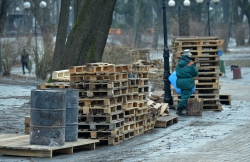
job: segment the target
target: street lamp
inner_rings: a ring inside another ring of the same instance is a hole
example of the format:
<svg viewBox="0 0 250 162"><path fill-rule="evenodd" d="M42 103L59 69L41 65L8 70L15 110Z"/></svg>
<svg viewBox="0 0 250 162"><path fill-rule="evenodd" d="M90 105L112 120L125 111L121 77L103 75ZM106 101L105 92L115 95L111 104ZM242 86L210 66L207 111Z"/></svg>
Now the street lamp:
<svg viewBox="0 0 250 162"><path fill-rule="evenodd" d="M173 102L171 94L170 83L169 79L168 79L170 75L169 60L169 51L168 44L167 29L167 25L166 8L166 0L162 0L163 16L163 21L164 39L164 47L163 51L164 65L164 103L168 103L170 107L172 104L173 106ZM172 3L172 0L170 0L170 3Z"/></svg>
<svg viewBox="0 0 250 162"><path fill-rule="evenodd" d="M35 38L35 52L37 55L37 34L36 27L37 29L36 22L36 16L37 8L38 7L34 6L34 10L35 8L34 13L34 22L35 28L34 32ZM40 8L45 8L47 5L48 4L44 1L41 1L39 4ZM24 2L24 3L23 5L25 9L29 9L31 6L30 2Z"/></svg>
<svg viewBox="0 0 250 162"><path fill-rule="evenodd" d="M210 0L207 0L207 4L206 2L207 6L208 18L208 36L210 36L210 10L212 10L212 8L210 6ZM216 4L221 1L219 0L214 0L212 1ZM203 3L203 0L196 0L197 3Z"/></svg>
<svg viewBox="0 0 250 162"><path fill-rule="evenodd" d="M179 9L178 10L178 17L179 21L178 19L179 23L179 36L182 36L181 27L181 22L180 24L181 16L181 10L184 10L182 6L179 4L175 10ZM170 0L168 3L168 4L170 7L174 7L175 5L175 1L174 0ZM190 1L188 0L184 0L183 5L187 7L190 6Z"/></svg>

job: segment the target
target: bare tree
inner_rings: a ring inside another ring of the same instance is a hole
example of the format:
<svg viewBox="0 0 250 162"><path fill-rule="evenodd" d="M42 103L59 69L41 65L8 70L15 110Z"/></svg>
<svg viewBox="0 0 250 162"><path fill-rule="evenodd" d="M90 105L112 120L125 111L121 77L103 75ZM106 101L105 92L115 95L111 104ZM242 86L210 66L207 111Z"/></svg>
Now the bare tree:
<svg viewBox="0 0 250 162"><path fill-rule="evenodd" d="M56 42L53 59L53 62L57 62L54 60L59 60L61 58L65 48L67 33L68 22L69 16L69 10L70 0L61 0L61 4L60 15L58 25L57 33ZM56 64L52 64L52 70L58 70Z"/></svg>
<svg viewBox="0 0 250 162"><path fill-rule="evenodd" d="M229 42L231 36L231 32L233 23L233 10L234 0L231 0L230 3L229 8L230 6L229 11L230 15L229 16L229 22L228 20L229 23L227 29L227 35L223 49L223 51L227 51Z"/></svg>
<svg viewBox="0 0 250 162"><path fill-rule="evenodd" d="M34 58L36 66L35 72L37 77L40 78L45 79L47 78L47 74L50 70L51 68L51 64L53 56L54 44L53 37L55 33L56 29L56 25L53 23L51 13L51 5L50 0L43 0L45 1L47 5L45 8L39 8L40 0L28 0L31 4L30 12L34 15L37 24L40 26L43 45L43 52L40 52L36 49L34 49Z"/></svg>
<svg viewBox="0 0 250 162"><path fill-rule="evenodd" d="M1 8L0 13L0 74L3 72L2 67L2 61L1 46L1 39L4 29L4 25L7 17L8 1L9 0L0 0L0 10Z"/></svg>
<svg viewBox="0 0 250 162"><path fill-rule="evenodd" d="M233 5L233 9L234 15L233 14L234 27L234 31L235 35L236 43L237 46L244 45L245 43L245 29L243 23L244 14L242 8L240 11L239 8L239 2L241 2L236 0L235 3L235 5Z"/></svg>
<svg viewBox="0 0 250 162"><path fill-rule="evenodd" d="M162 13L162 6L161 1L157 0L155 0L153 1L154 9L155 11L157 16L157 20L154 30L154 36L152 46L153 48L157 48L158 44L158 40L159 34L162 30L162 20L163 22Z"/></svg>
<svg viewBox="0 0 250 162"><path fill-rule="evenodd" d="M60 59L54 60L54 64L58 65L58 70L67 69L71 66L82 65L91 62L101 62L103 53L105 47L108 34L112 21L112 17L113 11L117 0L85 0L83 5L77 17L73 27L68 37L64 52Z"/></svg>
<svg viewBox="0 0 250 162"><path fill-rule="evenodd" d="M249 31L250 29L250 9L249 11L250 2L247 0L237 0L239 5L241 8L243 12L247 18L248 23L249 27ZM248 44L250 44L250 35L248 38Z"/></svg>
<svg viewBox="0 0 250 162"><path fill-rule="evenodd" d="M189 8L187 8L181 13L182 17L181 15L181 20L180 22L182 27L181 30L182 36L189 36L190 34L189 22L190 18L190 12Z"/></svg>

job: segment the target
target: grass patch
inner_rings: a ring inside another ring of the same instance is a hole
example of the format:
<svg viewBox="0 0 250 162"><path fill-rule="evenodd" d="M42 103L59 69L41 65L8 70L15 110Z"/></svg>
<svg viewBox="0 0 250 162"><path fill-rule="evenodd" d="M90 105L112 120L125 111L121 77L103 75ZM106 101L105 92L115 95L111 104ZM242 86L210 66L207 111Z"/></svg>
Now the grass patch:
<svg viewBox="0 0 250 162"><path fill-rule="evenodd" d="M250 67L250 60L225 60L226 66L237 65L240 67Z"/></svg>

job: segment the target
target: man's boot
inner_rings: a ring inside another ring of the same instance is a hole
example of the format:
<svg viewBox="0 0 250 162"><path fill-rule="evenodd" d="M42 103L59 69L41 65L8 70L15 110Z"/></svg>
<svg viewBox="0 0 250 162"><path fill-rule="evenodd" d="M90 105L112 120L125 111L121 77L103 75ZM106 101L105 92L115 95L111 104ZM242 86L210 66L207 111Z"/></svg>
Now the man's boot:
<svg viewBox="0 0 250 162"><path fill-rule="evenodd" d="M184 108L178 108L176 114L182 116L186 115L187 114L182 112Z"/></svg>

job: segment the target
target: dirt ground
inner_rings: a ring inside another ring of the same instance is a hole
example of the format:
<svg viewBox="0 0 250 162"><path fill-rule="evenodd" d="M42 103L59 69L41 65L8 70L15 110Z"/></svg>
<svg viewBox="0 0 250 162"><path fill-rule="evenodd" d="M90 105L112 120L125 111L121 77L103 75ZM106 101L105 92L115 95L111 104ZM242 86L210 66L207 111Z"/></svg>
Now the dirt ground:
<svg viewBox="0 0 250 162"><path fill-rule="evenodd" d="M16 156L2 156L0 153L0 162L36 161L41 162L50 161L57 162L68 161L72 162L89 161L137 161L164 161L174 159L174 156L177 156L189 150L196 150L201 147L208 145L211 142L221 141L227 138L230 134L234 133L239 127L250 123L250 116L249 112L250 100L249 92L250 88L250 67L241 67L242 79L233 79L233 74L230 70L230 65L227 65L226 70L226 76L220 78L220 82L221 88L220 93L224 93L231 94L232 98L232 105L223 105L224 110L219 112L215 111L204 111L202 117L179 117L179 122L165 129L155 129L150 132L144 134L123 142L115 146L98 146L96 150L88 151L82 151L69 155L62 155L56 156L51 159L45 158L15 157ZM19 77L19 75L14 75L10 78L4 77L0 77L0 133L24 134L24 117L29 115L30 107L30 91L36 88L36 85L43 81L26 77ZM232 58L236 58L236 56L231 54L224 57L225 60ZM171 114L175 114L175 110L171 110Z"/></svg>

